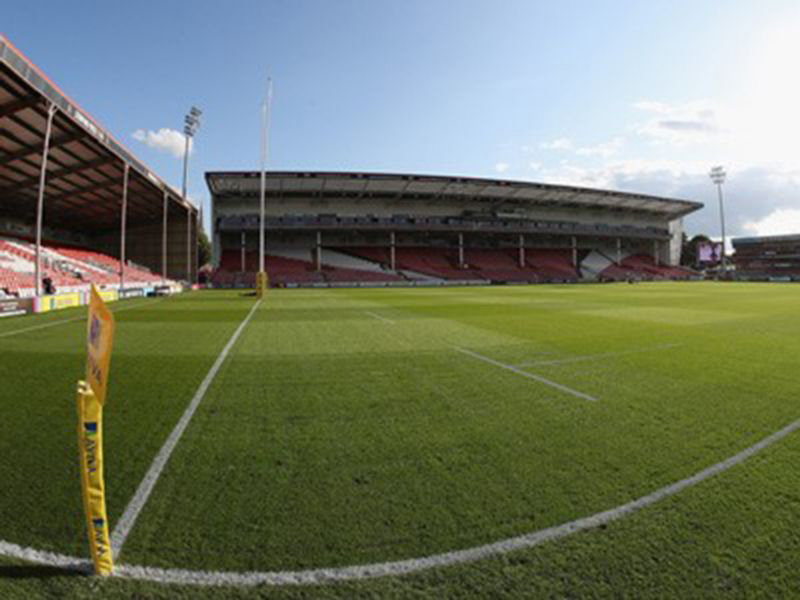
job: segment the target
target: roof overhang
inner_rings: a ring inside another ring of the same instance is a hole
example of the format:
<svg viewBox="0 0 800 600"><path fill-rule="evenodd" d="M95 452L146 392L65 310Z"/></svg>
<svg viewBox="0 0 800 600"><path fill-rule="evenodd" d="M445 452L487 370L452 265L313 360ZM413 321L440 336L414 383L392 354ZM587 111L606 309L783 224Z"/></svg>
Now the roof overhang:
<svg viewBox="0 0 800 600"><path fill-rule="evenodd" d="M778 235L754 237L741 237L732 239L732 244L735 245L761 244L780 243L800 243L800 234L788 234L786 235Z"/></svg>
<svg viewBox="0 0 800 600"><path fill-rule="evenodd" d="M497 208L530 205L540 205L625 211L654 215L670 220L682 217L703 207L702 203L685 200L635 193L521 181L449 176L352 172L280 172L268 171L265 178L265 193L270 196L296 197L365 197L407 199L453 199L486 201ZM228 196L258 196L260 192L260 172L206 172L206 179L210 192L217 198Z"/></svg>
<svg viewBox="0 0 800 600"><path fill-rule="evenodd" d="M125 165L129 165L128 219L131 224L161 218L165 194L169 200L169 209L196 212L196 208L137 159L105 129L68 97L4 37L0 35L0 196L5 213L29 218L35 215L44 142L49 108L54 106L46 176L45 199L48 224L80 229L84 228L101 229L119 223Z"/></svg>

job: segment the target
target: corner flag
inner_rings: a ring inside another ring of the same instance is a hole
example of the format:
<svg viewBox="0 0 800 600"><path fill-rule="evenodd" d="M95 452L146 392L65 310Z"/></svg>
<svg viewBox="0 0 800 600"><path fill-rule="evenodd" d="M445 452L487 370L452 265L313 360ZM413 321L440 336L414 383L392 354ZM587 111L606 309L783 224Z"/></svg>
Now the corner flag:
<svg viewBox="0 0 800 600"><path fill-rule="evenodd" d="M88 316L86 381L79 381L77 386L78 442L80 461L82 495L91 553L96 575L107 575L111 573L113 566L109 537L109 528L106 510L103 470L103 446L102 442L103 406L105 401L114 329L114 318L92 284Z"/></svg>

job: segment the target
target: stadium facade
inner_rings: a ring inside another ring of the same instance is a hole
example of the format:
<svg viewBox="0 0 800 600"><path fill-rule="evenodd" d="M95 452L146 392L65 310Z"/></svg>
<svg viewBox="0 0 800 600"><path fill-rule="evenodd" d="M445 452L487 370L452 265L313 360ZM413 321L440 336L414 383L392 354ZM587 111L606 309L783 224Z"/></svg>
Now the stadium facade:
<svg viewBox="0 0 800 600"><path fill-rule="evenodd" d="M733 256L737 279L760 281L800 281L800 235L784 235L734 238L732 242L735 252Z"/></svg>
<svg viewBox="0 0 800 600"><path fill-rule="evenodd" d="M107 298L144 294L155 286L177 288L179 282L194 282L197 271L197 235L198 209L145 166L92 117L65 94L4 37L0 36L0 137L3 141L0 156L0 298L32 298L13 311L36 309L36 301L54 290L72 295L58 302L41 304L41 307L82 304L91 282L103 288Z"/></svg>
<svg viewBox="0 0 800 600"><path fill-rule="evenodd" d="M685 278L693 274L679 267L684 217L702 207L701 203L650 195L518 181L444 176L349 172L267 172L265 177L267 270L273 285L363 285L464 282L492 282L499 283L616 280L628 278ZM205 174L212 201L212 227L216 285L227 287L251 286L258 263L260 194L260 172L210 172Z"/></svg>

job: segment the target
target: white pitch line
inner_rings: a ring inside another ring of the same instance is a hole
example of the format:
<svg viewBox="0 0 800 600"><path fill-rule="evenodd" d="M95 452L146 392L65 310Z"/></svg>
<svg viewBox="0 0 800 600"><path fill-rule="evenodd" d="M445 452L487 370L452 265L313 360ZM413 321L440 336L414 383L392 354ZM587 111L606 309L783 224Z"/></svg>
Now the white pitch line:
<svg viewBox="0 0 800 600"><path fill-rule="evenodd" d="M699 472L622 505L559 525L484 545L456 551L405 560L343 567L290 571L257 572L201 571L182 569L167 569L122 564L115 567L112 576L172 584L189 584L213 586L300 585L318 584L333 581L356 580L413 573L427 569L471 562L514 551L533 547L601 526L652 505L725 471L757 454L800 428L800 418L742 451ZM7 542L0 541L0 555L61 568L87 570L89 563L83 559L23 547Z"/></svg>
<svg viewBox="0 0 800 600"><path fill-rule="evenodd" d="M156 456L113 531L110 540L113 558L117 557L171 455L203 398L233 346L261 303L260 298L253 306L250 311L237 328L219 355L196 391L191 401L176 425Z"/></svg>
<svg viewBox="0 0 800 600"><path fill-rule="evenodd" d="M61 568L72 571L79 571L89 573L93 571L92 562L88 559L73 557L47 551L42 551L0 540L0 556L15 558L38 564Z"/></svg>
<svg viewBox="0 0 800 600"><path fill-rule="evenodd" d="M553 359L533 361L516 365L518 367L543 366L565 364L595 360L612 357L621 356L632 354L645 353L682 346L683 342L663 344L636 349L587 355L582 355L559 359Z"/></svg>
<svg viewBox="0 0 800 600"><path fill-rule="evenodd" d="M566 393L588 401L596 402L597 399L589 395L553 381L541 376L520 369L512 365L500 362L488 357L466 349L457 346L453 346L454 349L469 356L515 373L524 377L532 379Z"/></svg>
<svg viewBox="0 0 800 600"><path fill-rule="evenodd" d="M376 319L380 320L389 324L395 324L395 321L385 317L379 314L369 311L364 311L365 313L366 314Z"/></svg>
<svg viewBox="0 0 800 600"><path fill-rule="evenodd" d="M87 319L85 314L76 317L54 321L6 332L0 333L0 338L6 337L27 332L48 328L54 326ZM112 310L112 312L120 312L147 305L152 305L164 299L165 298L160 298L153 301L142 302L132 305L120 307Z"/></svg>

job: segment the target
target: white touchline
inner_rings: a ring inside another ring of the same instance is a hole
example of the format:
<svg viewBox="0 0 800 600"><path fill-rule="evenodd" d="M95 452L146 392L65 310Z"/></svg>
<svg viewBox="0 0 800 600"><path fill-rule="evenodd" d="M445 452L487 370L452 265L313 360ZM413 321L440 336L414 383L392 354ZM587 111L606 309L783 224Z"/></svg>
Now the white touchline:
<svg viewBox="0 0 800 600"><path fill-rule="evenodd" d="M81 315L76 317L54 321L6 332L0 333L0 338L6 337L27 332L48 328L54 326L87 319L85 315ZM153 301L142 302L134 305L124 306L114 309L112 309L112 312L120 312L140 307L146 305L152 305L166 298L162 297Z"/></svg>
<svg viewBox="0 0 800 600"><path fill-rule="evenodd" d="M517 364L517 367L541 366L565 364L599 359L632 354L653 352L654 351L673 348L683 346L683 342L663 344L642 348L588 355L583 355L575 356L559 359L540 360Z"/></svg>
<svg viewBox="0 0 800 600"><path fill-rule="evenodd" d="M0 540L0 556L15 558L38 564L72 570L91 572L93 568L92 562L89 560L26 547Z"/></svg>
<svg viewBox="0 0 800 600"><path fill-rule="evenodd" d="M153 461L113 531L110 540L113 558L117 557L128 536L172 453L196 410L232 348L235 343L261 303L260 298L253 306L247 315L239 325L200 384L188 406Z"/></svg>
<svg viewBox="0 0 800 600"><path fill-rule="evenodd" d="M508 370L517 374L537 381L566 393L588 401L597 401L597 399L589 395L558 383L538 375L527 372L511 365L500 362L472 351L456 346L452 346L455 350L498 367Z"/></svg>
<svg viewBox="0 0 800 600"><path fill-rule="evenodd" d="M376 313L369 311L364 311L366 314L374 318L390 324L394 324L396 322L395 321L382 316Z"/></svg>
<svg viewBox="0 0 800 600"><path fill-rule="evenodd" d="M563 538L578 532L595 528L645 508L727 470L755 455L800 428L800 418L781 429L738 453L699 472L622 505L559 525L476 547L424 557L388 562L344 567L312 569L300 571L244 572L216 571L202 571L183 569L168 569L121 564L115 567L112 576L164 583L218 586L295 585L321 584L330 581L357 580L386 576L407 574L431 568L472 562L517 550L534 547L546 542ZM91 565L88 560L38 550L0 541L0 555L55 567L88 571Z"/></svg>

